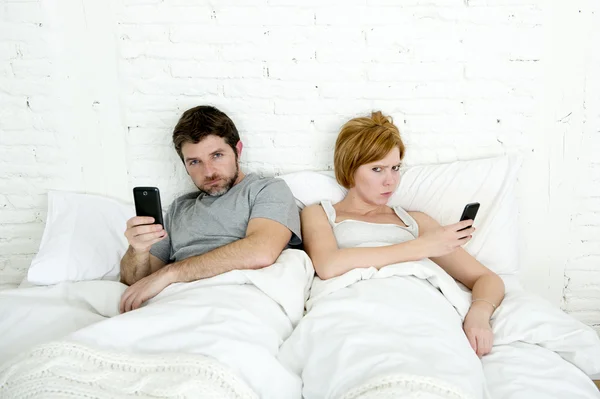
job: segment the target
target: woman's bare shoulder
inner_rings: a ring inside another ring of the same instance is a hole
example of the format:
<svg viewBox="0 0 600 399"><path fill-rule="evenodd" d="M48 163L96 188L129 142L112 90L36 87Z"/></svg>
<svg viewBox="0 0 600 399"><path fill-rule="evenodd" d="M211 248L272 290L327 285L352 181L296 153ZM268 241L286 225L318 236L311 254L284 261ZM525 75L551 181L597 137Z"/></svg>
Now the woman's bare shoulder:
<svg viewBox="0 0 600 399"><path fill-rule="evenodd" d="M431 228L439 226L439 223L433 218L427 214L423 212L417 211L408 211L408 214L418 223L419 229L423 232Z"/></svg>
<svg viewBox="0 0 600 399"><path fill-rule="evenodd" d="M313 219L317 218L326 217L326 215L323 208L320 204L311 204L313 205L306 206L301 212L301 216L303 220L308 219Z"/></svg>
<svg viewBox="0 0 600 399"><path fill-rule="evenodd" d="M315 212L318 210L322 209L322 208L321 204L314 204L304 207L301 213L311 213L311 214Z"/></svg>

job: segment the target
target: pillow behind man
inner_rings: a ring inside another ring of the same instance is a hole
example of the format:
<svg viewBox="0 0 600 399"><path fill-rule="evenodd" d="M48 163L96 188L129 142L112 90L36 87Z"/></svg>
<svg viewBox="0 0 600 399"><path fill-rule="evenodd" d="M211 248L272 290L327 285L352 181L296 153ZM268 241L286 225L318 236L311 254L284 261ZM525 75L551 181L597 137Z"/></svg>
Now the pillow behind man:
<svg viewBox="0 0 600 399"><path fill-rule="evenodd" d="M49 191L48 196L48 210L46 223L39 250L34 258L28 271L27 282L37 285L48 285L68 281L97 280L97 279L118 280L120 269L120 260L127 249L127 242L122 231L128 219L135 215L134 207L103 196L57 191Z"/></svg>

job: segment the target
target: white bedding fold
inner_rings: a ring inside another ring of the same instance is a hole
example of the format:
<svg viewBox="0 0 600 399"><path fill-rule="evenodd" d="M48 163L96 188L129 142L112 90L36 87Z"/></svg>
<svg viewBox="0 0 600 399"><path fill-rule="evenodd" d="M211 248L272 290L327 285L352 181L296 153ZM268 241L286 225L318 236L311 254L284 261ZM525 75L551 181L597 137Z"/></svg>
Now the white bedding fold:
<svg viewBox="0 0 600 399"><path fill-rule="evenodd" d="M383 397L404 394L410 385L412 394L435 398L483 398L488 396L482 365L470 347L462 329L462 322L470 306L471 293L465 290L442 269L429 260L391 265L379 270L374 268L356 269L336 278L325 281L315 278L307 305L308 313L281 349L280 359L303 378L305 398L375 397L373 392L379 392ZM495 337L494 348L519 341L554 351L560 362L568 361L588 375L600 372L600 341L593 330L543 301L516 288L511 288L491 320ZM439 387L435 395L430 392L432 386ZM428 384L419 384L424 378Z"/></svg>
<svg viewBox="0 0 600 399"><path fill-rule="evenodd" d="M246 384L261 398L300 398L301 380L278 362L277 355L280 345L289 335L301 317L313 274L312 264L305 252L296 250L285 250L274 265L258 270L234 271L209 279L188 283L173 284L139 309L123 314L116 314L119 299L125 286L117 283L122 289L109 291L101 301L106 305L104 311L112 317L74 329L60 341L45 345L68 345L99 353L111 360L110 354L120 353L123 365L145 356L172 356L187 355L217 361L236 378ZM56 371L56 366L48 359L40 358L37 366ZM15 372L12 368L0 371L0 377ZM33 350L47 350L43 345ZM93 307L88 309L90 314L95 314ZM18 362L13 367L20 367Z"/></svg>

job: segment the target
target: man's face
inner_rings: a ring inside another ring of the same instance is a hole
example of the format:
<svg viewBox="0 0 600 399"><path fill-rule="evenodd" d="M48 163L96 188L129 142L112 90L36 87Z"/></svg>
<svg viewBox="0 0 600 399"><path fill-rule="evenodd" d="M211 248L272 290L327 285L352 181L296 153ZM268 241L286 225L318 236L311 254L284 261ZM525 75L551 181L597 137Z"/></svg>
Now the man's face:
<svg viewBox="0 0 600 399"><path fill-rule="evenodd" d="M188 173L198 189L212 196L219 196L225 194L238 181L239 173L238 156L223 138L211 134L198 143L185 143L181 149L185 166ZM239 154L241 151L241 141L237 145Z"/></svg>

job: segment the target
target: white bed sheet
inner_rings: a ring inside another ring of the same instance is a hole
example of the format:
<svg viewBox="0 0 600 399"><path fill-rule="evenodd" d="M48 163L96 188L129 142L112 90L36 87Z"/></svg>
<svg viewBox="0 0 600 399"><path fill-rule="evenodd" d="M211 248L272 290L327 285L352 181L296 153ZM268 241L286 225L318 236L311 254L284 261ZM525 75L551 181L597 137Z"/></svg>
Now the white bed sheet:
<svg viewBox="0 0 600 399"><path fill-rule="evenodd" d="M0 292L0 331L3 337L0 344L0 387L3 383L15 392L28 392L32 388L23 383L30 375L30 369L37 369L56 376L47 386L56 386L63 376L58 375L74 362L81 361L81 367L93 374L97 390L117 389L106 384L104 375L116 378L124 371L138 370L130 385L118 389L131 390L133 386L144 386L147 392L156 393L157 387L143 375L140 357L146 355L148 365L163 361L174 366L159 376L164 381L178 382L171 379L181 356L199 355L198 359L216 359L231 376L218 383L242 381L259 398L300 398L301 384L299 377L284 367L277 359L279 348L301 318L313 271L309 257L302 251L286 249L273 266L259 270L230 272L210 279L171 285L140 309L124 314L118 314L118 303L125 286L118 282L98 281L60 284L52 287L24 288ZM215 365L203 360L193 366L204 373L214 371ZM72 381L70 393L89 388L86 381ZM51 352L59 353L62 362L50 359L32 359ZM114 391L107 396L118 396L124 392ZM236 397L254 397L247 394ZM39 344L37 351L31 347Z"/></svg>
<svg viewBox="0 0 600 399"><path fill-rule="evenodd" d="M87 281L83 282L69 282L45 287L18 288L0 291L0 360L0 364L25 351L36 345L62 338L69 334L82 328L101 321L118 314L118 299L127 286L119 283L108 281Z"/></svg>
<svg viewBox="0 0 600 399"><path fill-rule="evenodd" d="M488 392L493 399L549 399L600 398L600 393L590 378L581 370L572 364L562 359L559 355L540 346L522 342L515 342L510 344L496 346L493 351L482 359Z"/></svg>
<svg viewBox="0 0 600 399"><path fill-rule="evenodd" d="M378 271L374 269L358 269L326 282L315 280L308 306L309 311L280 351L280 359L303 378L303 395L307 399L335 398L418 397L453 399L509 397L504 386L511 386L513 379L529 384L530 392L577 392L580 398L600 398L600 394L587 376L600 371L600 340L593 330L540 299L521 290L515 278L506 278L507 294L503 303L495 313L492 323L495 340L492 355L482 363L469 346L461 327L461 318L468 312L470 293L462 289L442 270L431 262L420 261L389 266ZM510 369L521 358L523 365L539 365L539 372L530 372L527 378L519 378L520 368ZM551 375L564 375L566 380L555 379L553 389L539 390L545 383L543 363ZM527 343L529 350L520 350L521 343ZM562 397L566 396L528 396L532 398ZM543 355L527 360L539 353Z"/></svg>
<svg viewBox="0 0 600 399"><path fill-rule="evenodd" d="M55 286L14 289L0 292L0 365L36 345L68 337L70 341L106 349L150 353L164 350L196 352L215 357L245 376L245 381L254 380L253 389L260 392L263 386L273 386L273 371L265 374L264 370L279 370L279 381L285 381L263 397L298 398L300 387L299 377L283 370L275 363L259 366L252 359L261 356L271 362L281 340L299 318L298 308L291 318L281 318L281 304L274 305L263 293L239 275L234 279L215 280L195 285L181 285L163 298L155 300L163 305L147 307L145 311L135 312L99 323L118 314L118 299L126 287L118 282L98 281L59 284ZM532 331L530 339L541 334L521 323L504 326L503 339L499 339L491 354L483 358L482 365L488 393L493 399L516 398L600 398L600 394L584 371L563 359L556 352L543 348L544 343L536 344L520 342L526 329ZM336 320L331 318L330 337L342 353L334 354L334 347L319 355L326 362L345 361L357 354L343 337L335 336ZM202 309L195 316L156 328L156 322L166 322L169 308L176 301L191 301L188 305ZM172 338L182 327L189 334L196 332L203 336L203 342ZM503 276L508 292L521 292L517 276ZM239 325L228 331L226 336L215 326L228 323L226 319L236 319ZM238 318L239 308L251 302L254 306L242 317L250 317L245 322ZM300 280L308 278L309 271L298 268L294 277ZM286 342L286 351L307 349L301 345L294 346L292 339ZM247 345L242 341L244 334L252 335L256 341ZM470 362L457 362L454 366L459 373L462 366L469 367ZM225 308L215 309L215 301L222 297ZM271 306L269 313L278 315L271 322L264 312ZM253 352L262 346L269 349L266 354ZM560 349L560 341L550 344L551 349ZM368 350L368 335L363 341L363 350ZM338 378L345 379L344 369L340 368ZM360 374L364 365L354 365L359 368L353 372ZM556 328L549 328L546 332L556 335ZM283 290L271 292L274 297L281 295ZM471 348L465 347L457 350L467 353ZM123 337L122 331L134 332ZM252 334L247 329L249 325L254 329ZM565 348L572 346L573 342L567 342ZM233 287L245 281L244 286ZM585 341L579 351L585 350ZM413 281L411 285L424 283ZM384 345L382 351L390 350ZM170 342L167 348L163 342ZM247 355L240 355L245 350Z"/></svg>

